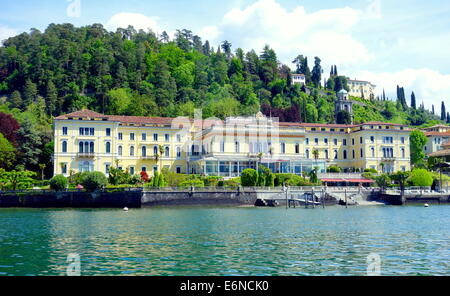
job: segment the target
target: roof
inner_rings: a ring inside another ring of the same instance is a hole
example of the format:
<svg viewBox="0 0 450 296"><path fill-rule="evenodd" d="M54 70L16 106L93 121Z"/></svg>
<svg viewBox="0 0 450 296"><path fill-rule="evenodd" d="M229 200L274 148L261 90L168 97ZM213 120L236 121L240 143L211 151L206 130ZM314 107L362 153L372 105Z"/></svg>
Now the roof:
<svg viewBox="0 0 450 296"><path fill-rule="evenodd" d="M67 120L71 118L77 118L90 119L88 120L95 119L104 119L108 121L111 121L132 124L171 124L174 118L162 117L152 117L130 116L106 115L95 112L87 109L83 109L83 110L56 117L55 120Z"/></svg>
<svg viewBox="0 0 450 296"><path fill-rule="evenodd" d="M426 137L433 136L450 137L450 131L446 131L448 132L425 132Z"/></svg>
<svg viewBox="0 0 450 296"><path fill-rule="evenodd" d="M302 74L293 73L292 76L303 76L303 77L306 75Z"/></svg>
<svg viewBox="0 0 450 296"><path fill-rule="evenodd" d="M427 156L434 157L441 157L450 156L450 148L448 149L440 150L432 153Z"/></svg>
<svg viewBox="0 0 450 296"><path fill-rule="evenodd" d="M347 94L348 92L344 89L340 89L342 90L338 91L338 93L342 93Z"/></svg>
<svg viewBox="0 0 450 296"><path fill-rule="evenodd" d="M423 130L427 130L437 128L449 128L450 130L450 126L442 124L438 124L430 127L424 128L423 129Z"/></svg>
<svg viewBox="0 0 450 296"><path fill-rule="evenodd" d="M175 118L165 117L153 117L131 116L110 115L106 115L89 110L83 108L83 110L56 117L55 120L67 120L71 118L80 118L89 120L98 119L129 124L148 124L171 125ZM343 124L330 124L312 123L278 122L279 126L286 127L300 127L323 128L334 128L338 129L353 128L365 125L382 125L403 126L405 125L391 123L377 122L369 122L361 124L353 124L349 125ZM214 125L221 125L221 120L194 120L186 118L197 127L201 126L204 128L208 128Z"/></svg>

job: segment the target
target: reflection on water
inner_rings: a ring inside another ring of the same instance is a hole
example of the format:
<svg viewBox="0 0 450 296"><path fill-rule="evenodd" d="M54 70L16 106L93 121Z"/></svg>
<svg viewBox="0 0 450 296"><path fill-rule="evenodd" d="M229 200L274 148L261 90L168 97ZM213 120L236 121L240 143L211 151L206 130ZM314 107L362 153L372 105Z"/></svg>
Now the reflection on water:
<svg viewBox="0 0 450 296"><path fill-rule="evenodd" d="M269 209L253 208L201 208L191 207L142 209L125 212L118 210L44 210L0 209L0 275L65 275L67 254L80 253L82 275L315 275L366 275L366 258L371 253L378 253L382 259L381 275L450 275L450 234L448 227L450 220L450 206L416 207L380 207L351 208L332 207L314 210L273 208Z"/></svg>

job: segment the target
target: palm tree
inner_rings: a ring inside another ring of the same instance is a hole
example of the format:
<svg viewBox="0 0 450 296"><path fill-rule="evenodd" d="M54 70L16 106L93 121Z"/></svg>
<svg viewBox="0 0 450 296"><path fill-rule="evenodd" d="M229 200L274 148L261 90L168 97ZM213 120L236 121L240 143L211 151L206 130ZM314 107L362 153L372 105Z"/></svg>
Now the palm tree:
<svg viewBox="0 0 450 296"><path fill-rule="evenodd" d="M44 171L46 167L46 165L44 164L39 164L39 167L41 171L41 178L43 182L44 179Z"/></svg>
<svg viewBox="0 0 450 296"><path fill-rule="evenodd" d="M262 154L261 152L257 154L257 157L259 161L259 163L257 163L256 168L257 172L260 164L261 164L263 156L263 152Z"/></svg>
<svg viewBox="0 0 450 296"><path fill-rule="evenodd" d="M319 152L316 148L315 151L314 149L312 153L313 155L317 166L317 161L319 157Z"/></svg>
<svg viewBox="0 0 450 296"><path fill-rule="evenodd" d="M162 172L162 159L161 161L163 154L164 156L165 149L163 145L159 145L158 148L159 156L158 158L160 162L160 169Z"/></svg>

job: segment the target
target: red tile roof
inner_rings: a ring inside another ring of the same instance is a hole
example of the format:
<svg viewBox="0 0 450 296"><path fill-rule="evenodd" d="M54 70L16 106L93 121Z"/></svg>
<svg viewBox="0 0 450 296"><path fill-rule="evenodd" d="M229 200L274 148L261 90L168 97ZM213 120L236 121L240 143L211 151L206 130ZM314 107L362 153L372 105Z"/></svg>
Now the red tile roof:
<svg viewBox="0 0 450 296"><path fill-rule="evenodd" d="M391 123L381 122L375 121L371 121L373 122L368 122L361 124L364 125L383 125L400 126L406 126L408 125L399 124Z"/></svg>
<svg viewBox="0 0 450 296"><path fill-rule="evenodd" d="M425 134L427 137L430 136L435 136L450 137L450 131L446 131L448 132L425 132Z"/></svg>

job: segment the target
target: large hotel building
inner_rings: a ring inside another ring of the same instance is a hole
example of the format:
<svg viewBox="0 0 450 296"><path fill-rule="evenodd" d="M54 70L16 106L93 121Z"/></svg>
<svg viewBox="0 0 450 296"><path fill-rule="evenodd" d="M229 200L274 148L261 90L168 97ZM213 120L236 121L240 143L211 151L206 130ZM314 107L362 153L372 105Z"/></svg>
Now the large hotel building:
<svg viewBox="0 0 450 296"><path fill-rule="evenodd" d="M410 170L409 128L402 125L378 122L346 125L332 124L294 123L278 122L274 119L265 117L260 113L255 116L242 118L238 117L228 118L224 121L216 120L197 120L185 118L164 118L104 115L88 110L83 110L55 118L54 124L55 150L54 158L54 174L65 174L89 171L99 171L107 173L109 168L116 165L132 174L139 174L142 170L151 174L164 168L174 172L186 174L192 173L228 177L238 176L245 168L256 168L261 164L267 166L274 172L302 174L318 166L322 173L330 166L337 166L349 171L372 169L385 172L404 171Z"/></svg>

